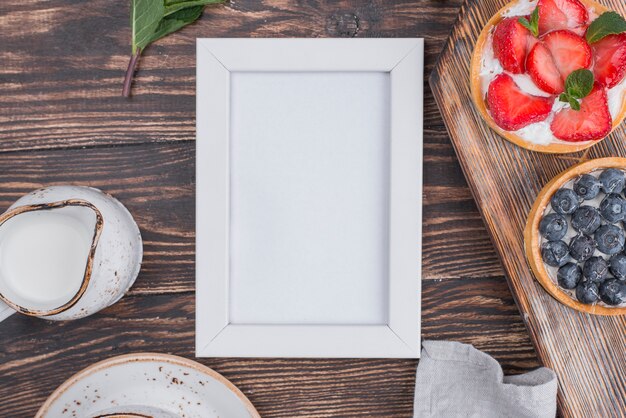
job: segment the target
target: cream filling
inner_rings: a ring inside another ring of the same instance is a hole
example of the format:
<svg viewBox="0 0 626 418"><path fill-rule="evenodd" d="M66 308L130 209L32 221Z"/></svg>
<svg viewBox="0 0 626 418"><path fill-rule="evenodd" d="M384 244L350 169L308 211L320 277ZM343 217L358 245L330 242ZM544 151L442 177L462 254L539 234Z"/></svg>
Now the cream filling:
<svg viewBox="0 0 626 418"><path fill-rule="evenodd" d="M541 145L547 145L551 143L570 143L558 139L551 133L550 126L555 113L570 105L559 101L558 96L554 100L552 112L546 120L528 125L522 129L512 132L530 143ZM482 95L486 96L490 83L497 75L505 72L497 58L495 58L493 50L493 36L491 32L486 40L481 60L481 67L479 72ZM621 110L626 90L626 78L618 84L607 91L609 111L614 120ZM527 74L512 74L507 72L522 91L535 96L550 97L551 95L538 88ZM520 0L503 13L504 17L526 16L535 9L538 1ZM590 20L596 19L598 13L592 8L588 8Z"/></svg>
<svg viewBox="0 0 626 418"><path fill-rule="evenodd" d="M519 0L518 2L512 5L503 13L503 17L525 16L530 14L536 7L538 1L528 0Z"/></svg>

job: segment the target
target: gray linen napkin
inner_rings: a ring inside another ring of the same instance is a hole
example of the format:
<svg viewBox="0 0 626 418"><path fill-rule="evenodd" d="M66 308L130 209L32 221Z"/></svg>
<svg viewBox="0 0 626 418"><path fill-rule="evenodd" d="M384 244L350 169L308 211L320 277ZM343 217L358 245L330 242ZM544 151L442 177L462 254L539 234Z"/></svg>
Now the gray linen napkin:
<svg viewBox="0 0 626 418"><path fill-rule="evenodd" d="M525 374L513 376L504 376L500 365L496 360L470 345L446 341L424 341L421 357L417 368L414 407L414 417L443 417L447 418L462 417L491 418L555 418L556 411L557 377L551 369L541 368Z"/></svg>

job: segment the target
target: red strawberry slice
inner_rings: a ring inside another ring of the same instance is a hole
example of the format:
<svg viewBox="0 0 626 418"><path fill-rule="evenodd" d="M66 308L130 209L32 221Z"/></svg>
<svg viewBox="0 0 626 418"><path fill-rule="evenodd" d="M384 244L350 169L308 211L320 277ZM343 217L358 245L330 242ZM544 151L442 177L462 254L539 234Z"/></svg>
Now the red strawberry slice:
<svg viewBox="0 0 626 418"><path fill-rule="evenodd" d="M525 69L525 63L526 55L530 41L533 37L529 30L520 24L517 18L506 18L496 25L493 36L493 42L494 56L498 59L505 70L515 74L523 73Z"/></svg>
<svg viewBox="0 0 626 418"><path fill-rule="evenodd" d="M564 141L575 142L601 139L610 133L612 126L612 119L609 111L607 94L604 88L596 83L591 93L586 97L581 100L581 107L579 111L574 110L570 108L565 108L556 113L550 127L555 137Z"/></svg>
<svg viewBox="0 0 626 418"><path fill-rule="evenodd" d="M539 10L539 34L545 34L551 31L562 29L568 29L581 35L585 32L589 15L586 8L579 0L539 0L538 4Z"/></svg>
<svg viewBox="0 0 626 418"><path fill-rule="evenodd" d="M595 79L601 84L609 88L618 84L626 75L626 33L622 33L617 35L610 35L593 44L592 47L595 57L594 72Z"/></svg>
<svg viewBox="0 0 626 418"><path fill-rule="evenodd" d="M544 97L533 96L525 93L518 87L510 75L503 73L495 77L489 86L487 97L487 103L492 116L496 124L503 129L510 131L515 131L533 123L545 120L551 112L553 99Z"/></svg>
<svg viewBox="0 0 626 418"><path fill-rule="evenodd" d="M542 90L551 94L557 94L564 91L564 81L558 69L550 52L543 43L537 43L533 48L528 55L526 63L526 67L529 74L534 83Z"/></svg>
<svg viewBox="0 0 626 418"><path fill-rule="evenodd" d="M587 68L591 65L592 57L592 50L583 38L567 30L558 30L549 33L541 38L541 41L532 48L527 58L526 66L530 76L538 87L551 94L557 94L564 91L564 83L570 73L581 68Z"/></svg>
<svg viewBox="0 0 626 418"><path fill-rule="evenodd" d="M567 30L560 30L551 32L544 36L541 40L550 52L559 71L564 79L573 71L583 68L587 68L591 65L592 59L592 51L585 39Z"/></svg>

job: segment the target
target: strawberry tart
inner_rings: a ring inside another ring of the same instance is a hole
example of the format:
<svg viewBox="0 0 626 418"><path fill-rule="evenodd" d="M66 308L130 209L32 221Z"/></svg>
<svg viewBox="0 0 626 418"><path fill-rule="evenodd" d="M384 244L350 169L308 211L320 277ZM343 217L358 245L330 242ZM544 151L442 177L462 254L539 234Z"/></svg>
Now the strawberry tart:
<svg viewBox="0 0 626 418"><path fill-rule="evenodd" d="M478 39L471 62L471 85L473 101L486 122L503 137L520 146L531 150L552 153L574 152L587 148L605 137L622 122L626 115L626 20L620 15L590 0L518 0L510 3L491 18Z"/></svg>

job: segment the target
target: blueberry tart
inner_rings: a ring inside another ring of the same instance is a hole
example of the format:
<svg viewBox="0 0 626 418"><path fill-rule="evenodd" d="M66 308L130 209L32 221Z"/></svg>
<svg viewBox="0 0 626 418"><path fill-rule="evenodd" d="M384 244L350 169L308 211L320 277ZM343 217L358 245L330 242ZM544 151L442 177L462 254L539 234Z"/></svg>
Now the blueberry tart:
<svg viewBox="0 0 626 418"><path fill-rule="evenodd" d="M577 310L598 315L622 315L626 313L626 158L605 158L583 162L565 171L549 182L539 194L530 212L524 235L526 257L536 278L551 295L560 302Z"/></svg>

